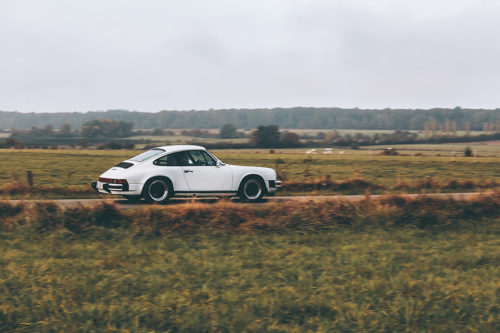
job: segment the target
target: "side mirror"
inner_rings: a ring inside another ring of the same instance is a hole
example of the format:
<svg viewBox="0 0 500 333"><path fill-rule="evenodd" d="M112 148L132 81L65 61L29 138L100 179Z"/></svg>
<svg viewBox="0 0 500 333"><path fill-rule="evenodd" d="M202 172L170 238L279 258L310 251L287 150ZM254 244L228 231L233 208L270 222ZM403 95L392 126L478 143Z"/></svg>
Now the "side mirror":
<svg viewBox="0 0 500 333"><path fill-rule="evenodd" d="M218 167L226 165L225 164L225 163L219 160L217 160L216 166Z"/></svg>

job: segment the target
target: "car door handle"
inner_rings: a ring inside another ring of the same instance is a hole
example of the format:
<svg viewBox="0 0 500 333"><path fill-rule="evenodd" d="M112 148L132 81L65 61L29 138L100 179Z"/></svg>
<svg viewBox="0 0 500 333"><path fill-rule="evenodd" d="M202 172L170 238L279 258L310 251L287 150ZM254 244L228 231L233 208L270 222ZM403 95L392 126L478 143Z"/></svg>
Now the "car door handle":
<svg viewBox="0 0 500 333"><path fill-rule="evenodd" d="M192 170L184 170L184 173L191 173L194 171Z"/></svg>

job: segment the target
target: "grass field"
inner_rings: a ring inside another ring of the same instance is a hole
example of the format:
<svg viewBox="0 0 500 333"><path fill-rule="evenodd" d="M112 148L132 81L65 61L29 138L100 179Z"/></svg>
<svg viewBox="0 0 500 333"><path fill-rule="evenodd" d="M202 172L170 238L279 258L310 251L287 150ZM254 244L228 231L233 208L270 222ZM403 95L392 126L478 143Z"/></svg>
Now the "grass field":
<svg viewBox="0 0 500 333"><path fill-rule="evenodd" d="M0 331L167 331L274 331L278 332L381 331L395 332L408 331L448 332L465 331L494 332L500 330L499 294L500 290L500 227L498 216L498 197L466 203L422 199L413 201L395 197L379 203L352 204L330 201L315 207L301 207L295 204L262 206L258 208L242 205L183 205L150 209L141 212L119 213L112 206L63 210L49 204L24 212L13 206L0 206ZM255 224L256 215L265 219ZM274 229L262 229L266 224Z"/></svg>
<svg viewBox="0 0 500 333"><path fill-rule="evenodd" d="M322 331L472 331L492 332L500 330L498 295L500 283L500 248L498 227L483 226L473 231L450 231L437 234L411 229L391 231L375 230L360 233L347 230L312 234L231 235L201 234L185 237L171 236L151 239L137 238L128 231L98 230L84 237L61 233L39 236L23 236L7 232L0 232L0 304L0 330L59 331L104 331L109 330L154 331L257 331L268 330L281 332Z"/></svg>
<svg viewBox="0 0 500 333"><path fill-rule="evenodd" d="M359 177L371 182L388 186L395 186L401 181L416 182L430 176L444 183L453 179L480 182L491 180L500 181L500 157L496 157L500 152L500 145L483 145L471 146L478 152L481 146L484 150L480 157L469 158L458 156L436 156L435 152L439 149L443 155L459 147L454 144L446 150L446 145L436 145L410 146L398 147L399 151L408 156L384 156L378 155L379 150L334 150L334 154L305 154L305 150L275 150L274 155L267 150L229 150L213 151L225 163L271 167L277 169L286 182L313 182L328 175L335 181ZM139 153L139 151L57 150L10 150L0 150L0 184L4 185L15 180L25 182L27 169L34 173L35 186L83 189L88 189L90 181L95 181L100 174L117 163ZM410 155L410 149L419 151L434 152L419 156Z"/></svg>

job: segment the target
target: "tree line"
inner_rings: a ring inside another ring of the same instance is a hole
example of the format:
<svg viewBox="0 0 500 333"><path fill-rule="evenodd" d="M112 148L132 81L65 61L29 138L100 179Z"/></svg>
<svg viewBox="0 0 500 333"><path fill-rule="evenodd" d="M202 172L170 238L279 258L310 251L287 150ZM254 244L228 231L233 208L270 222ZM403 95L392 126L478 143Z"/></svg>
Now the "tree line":
<svg viewBox="0 0 500 333"><path fill-rule="evenodd" d="M74 128L80 128L87 122L98 119L110 119L124 122L133 123L134 128L147 129L215 129L229 123L240 129L252 129L262 125L275 125L281 128L294 129L348 129L371 130L423 130L434 131L447 126L449 130L467 130L480 131L486 127L500 131L500 109L468 109L459 107L451 108L417 109L363 109L294 107L296 108L253 109L228 109L197 111L162 111L155 113L150 113L122 110L112 110L96 112L76 113L31 113L9 112L0 111L0 128L9 129L29 129L33 127L44 128L47 124L60 129L64 123Z"/></svg>
<svg viewBox="0 0 500 333"><path fill-rule="evenodd" d="M241 132L232 124L223 124L218 133L197 129L180 131L180 135L192 137L191 141L185 143L202 144L209 148L284 148L325 146L323 147L340 146L355 148L362 146L392 144L436 143L466 142L472 139L477 141L500 140L500 131L494 131L490 126L485 126L482 134L470 136L468 131L459 136L453 129L447 129L434 133L424 132L424 137L419 137L418 133L404 130L396 130L391 133L377 133L369 135L363 133L347 134L341 135L337 130L321 131L313 136L309 134L300 134L286 130L280 130L277 125L260 125L249 134ZM25 147L36 148L56 147L62 145L87 147L92 144L98 149L128 149L133 148L135 144L152 142L148 139L120 140L125 138L140 134L159 135L177 135L174 131L166 129L158 129L148 132L144 130L132 132L133 124L125 122L106 119L100 119L87 122L78 130L73 130L69 124L63 124L59 130L54 130L50 124L41 129L34 127L30 130L15 130L7 140L0 140L0 148L21 148ZM205 143L202 139L217 138L229 139L223 142L211 143ZM247 138L247 142L232 143L231 138Z"/></svg>

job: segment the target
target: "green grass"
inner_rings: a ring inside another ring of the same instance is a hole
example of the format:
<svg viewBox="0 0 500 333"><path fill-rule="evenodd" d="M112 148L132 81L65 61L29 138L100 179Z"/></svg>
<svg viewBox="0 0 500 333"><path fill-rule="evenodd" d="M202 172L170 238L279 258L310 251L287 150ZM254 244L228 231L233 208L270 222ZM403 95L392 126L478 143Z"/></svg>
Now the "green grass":
<svg viewBox="0 0 500 333"><path fill-rule="evenodd" d="M63 208L54 204L14 205L0 201L0 331L72 332L105 331L228 331L324 332L335 331L426 331L435 332L466 331L495 332L500 330L500 313L498 298L500 290L500 231L499 208L499 194L459 201L395 196L355 203L338 200L265 204L259 206L227 203L170 205L121 212L115 205L104 203L94 207Z"/></svg>
<svg viewBox="0 0 500 333"><path fill-rule="evenodd" d="M498 300L500 281L500 248L498 224L486 224L472 230L454 230L438 233L410 228L391 230L376 229L359 232L344 230L302 234L297 233L246 235L204 232L192 235L145 238L129 230L99 229L80 236L61 231L39 236L5 231L0 233L0 330L55 331L103 331L108 330L139 331L275 331L279 332L326 331L498 331L500 327Z"/></svg>
<svg viewBox="0 0 500 333"><path fill-rule="evenodd" d="M278 158L283 160L284 164L278 167L287 175L289 180L296 181L319 178L329 175L335 180L351 178L357 170L364 179L383 184L396 184L398 179L416 180L429 176L445 180L452 178L476 180L481 180L500 177L499 158L483 158L479 161L473 158L456 158L452 160L448 157L426 156L384 156L356 153L355 154L331 155L307 155L298 153L294 154L252 154L242 153L226 154L222 153L217 155L229 163L237 163L253 165L274 167ZM309 169L310 177L306 177L305 169ZM309 156L311 160L307 161Z"/></svg>
<svg viewBox="0 0 500 333"><path fill-rule="evenodd" d="M500 141L485 141L487 142L463 143L430 144L402 145L389 145L398 151L404 153L413 155L416 153L420 153L426 155L435 155L450 156L455 155L461 157L464 155L464 150L468 145L473 151L473 152L481 157L495 157L500 156ZM377 146L363 147L360 149L371 151L378 151L387 147L387 145L383 146Z"/></svg>
<svg viewBox="0 0 500 333"><path fill-rule="evenodd" d="M490 157L467 158L463 157L437 156L429 154L422 156L379 156L376 150L358 150L336 149L332 155L321 154L307 155L304 150L275 150L274 155L267 150L229 150L213 151L217 156L227 163L245 165L262 166L276 168L285 178L285 182L312 182L330 175L333 182L351 178L357 174L367 181L393 188L401 180L415 182L427 177L433 177L443 182L453 179L480 182L491 180L500 181L500 157L491 157L499 152L500 146L487 146L490 152ZM56 150L0 150L0 185L16 180L26 182L26 170L32 170L36 187L54 187L82 189L88 188L91 181L95 181L101 173L118 163L139 153L140 151L57 150ZM438 145L441 150L447 145ZM417 145L410 149L418 149ZM279 160L283 164L276 164ZM432 149L425 145L426 149Z"/></svg>

